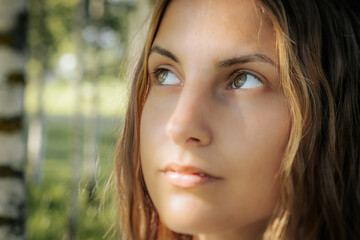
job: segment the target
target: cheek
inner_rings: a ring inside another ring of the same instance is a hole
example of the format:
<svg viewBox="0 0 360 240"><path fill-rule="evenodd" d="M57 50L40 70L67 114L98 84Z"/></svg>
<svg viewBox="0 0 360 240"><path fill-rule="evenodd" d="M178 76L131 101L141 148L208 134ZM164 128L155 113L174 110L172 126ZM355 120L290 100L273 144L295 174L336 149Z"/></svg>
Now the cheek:
<svg viewBox="0 0 360 240"><path fill-rule="evenodd" d="M153 107L151 107L151 102L146 101L142 113L140 127L140 155L143 172L146 181L148 179L149 175L152 171L151 172L152 166L152 160L155 152L151 150L158 144L155 137L159 130L158 127L160 119L159 118L159 114L152 114L153 110Z"/></svg>
<svg viewBox="0 0 360 240"><path fill-rule="evenodd" d="M166 146L170 143L164 141L165 127L171 111L170 110L171 106L170 101L159 101L159 98L153 96L159 93L154 94L152 89L144 105L141 118L140 127L140 154L142 169L146 184L150 193L153 189L153 185L155 185L156 175L157 174L164 154L170 154L170 149Z"/></svg>
<svg viewBox="0 0 360 240"><path fill-rule="evenodd" d="M234 151L245 153L260 161L265 161L272 156L280 161L287 143L290 131L290 117L284 97L281 93L273 94L270 93L246 99L241 99L236 102L237 106L231 106L231 113L229 117L223 118L223 126L225 126L223 132L228 133L223 137L231 140L234 146Z"/></svg>
<svg viewBox="0 0 360 240"><path fill-rule="evenodd" d="M152 189L154 189L156 185L156 178L154 164L153 159L154 155L154 151L151 150L157 145L154 141L156 140L151 136L155 136L156 132L156 128L154 127L158 122L157 115L151 114L151 110L147 101L144 106L142 113L140 125L140 152L141 166L145 184L152 198Z"/></svg>
<svg viewBox="0 0 360 240"><path fill-rule="evenodd" d="M280 186L278 178L279 168L287 145L290 132L290 119L286 104L283 98L271 97L266 96L266 98L259 98L259 100L255 100L250 104L242 101L243 106L234 109L228 117L224 117L222 121L225 127L220 131L224 133L219 141L221 145L220 149L227 149L222 151L226 156L227 162L223 164L228 165L227 171L230 176L233 176L230 188L235 189L233 199L243 199L243 203L233 203L243 205L244 211L249 211L248 216L252 215L271 214L279 198L279 190Z"/></svg>

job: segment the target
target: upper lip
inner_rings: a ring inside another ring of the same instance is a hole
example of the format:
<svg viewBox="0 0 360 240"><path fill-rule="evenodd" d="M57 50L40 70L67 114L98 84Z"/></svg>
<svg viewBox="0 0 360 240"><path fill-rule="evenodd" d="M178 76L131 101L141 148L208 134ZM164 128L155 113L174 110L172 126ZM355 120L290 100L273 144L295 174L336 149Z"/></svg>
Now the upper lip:
<svg viewBox="0 0 360 240"><path fill-rule="evenodd" d="M198 167L197 167L190 165L185 165L174 162L173 162L166 164L162 170L162 172L175 172L185 174L202 174L207 176L208 177L214 178L221 179L221 177L216 176Z"/></svg>

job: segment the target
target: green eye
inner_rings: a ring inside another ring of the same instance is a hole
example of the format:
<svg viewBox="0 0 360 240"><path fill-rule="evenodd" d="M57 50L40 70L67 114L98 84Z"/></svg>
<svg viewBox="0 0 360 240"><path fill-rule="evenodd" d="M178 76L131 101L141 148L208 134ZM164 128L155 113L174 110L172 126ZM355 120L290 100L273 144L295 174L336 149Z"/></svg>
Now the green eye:
<svg viewBox="0 0 360 240"><path fill-rule="evenodd" d="M160 83L164 83L168 75L168 70L162 70L158 75L158 82Z"/></svg>
<svg viewBox="0 0 360 240"><path fill-rule="evenodd" d="M258 78L251 74L245 72L237 74L235 77L234 77L230 87L232 89L247 89L254 88L263 87L264 85L261 80L258 79Z"/></svg>
<svg viewBox="0 0 360 240"><path fill-rule="evenodd" d="M181 82L175 74L171 71L167 69L163 68L158 68L152 73L155 83L161 85L179 85Z"/></svg>
<svg viewBox="0 0 360 240"><path fill-rule="evenodd" d="M247 79L247 74L241 74L237 76L236 77L233 82L233 84L232 84L234 88L241 88L245 83Z"/></svg>

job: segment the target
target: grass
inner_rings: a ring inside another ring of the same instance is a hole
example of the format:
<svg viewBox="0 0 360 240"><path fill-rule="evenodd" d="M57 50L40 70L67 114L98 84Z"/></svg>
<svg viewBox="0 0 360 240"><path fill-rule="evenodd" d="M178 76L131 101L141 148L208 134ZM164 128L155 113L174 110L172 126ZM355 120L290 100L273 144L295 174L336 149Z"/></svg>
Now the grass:
<svg viewBox="0 0 360 240"><path fill-rule="evenodd" d="M72 140L72 130L71 117L49 117L47 123L47 145L44 164L43 165L43 174L41 183L37 185L28 183L27 225L27 239L33 240L52 239L66 239L69 223L69 212L72 175L72 156L71 152ZM103 194L104 187L112 169L112 160L116 139L118 134L115 132L118 121L114 119L101 119L99 126L99 154L97 174L96 200L89 204L86 188L88 180L83 172L78 189L79 199L78 204L79 208L78 215L79 217L75 239L116 239L116 236L108 233L114 222L114 205L107 199L101 208L101 199L104 195ZM87 164L84 160L83 165Z"/></svg>

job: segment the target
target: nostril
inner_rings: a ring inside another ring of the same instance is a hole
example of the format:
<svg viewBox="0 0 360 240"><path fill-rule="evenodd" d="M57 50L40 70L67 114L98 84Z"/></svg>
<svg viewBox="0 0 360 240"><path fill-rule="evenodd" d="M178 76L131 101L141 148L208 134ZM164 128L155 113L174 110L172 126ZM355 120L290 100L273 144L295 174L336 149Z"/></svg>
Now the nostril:
<svg viewBox="0 0 360 240"><path fill-rule="evenodd" d="M201 141L197 138L191 137L186 141L191 142L199 142Z"/></svg>

